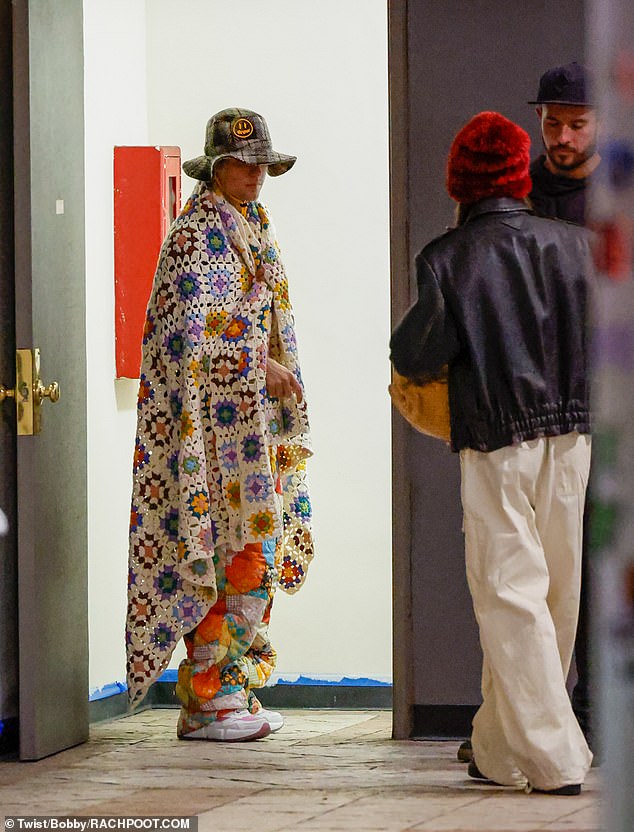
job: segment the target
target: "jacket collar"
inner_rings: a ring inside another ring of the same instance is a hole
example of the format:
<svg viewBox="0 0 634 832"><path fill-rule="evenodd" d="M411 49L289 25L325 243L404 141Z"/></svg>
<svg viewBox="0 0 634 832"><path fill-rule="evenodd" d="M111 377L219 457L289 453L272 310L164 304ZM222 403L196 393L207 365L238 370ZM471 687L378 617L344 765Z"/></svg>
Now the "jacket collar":
<svg viewBox="0 0 634 832"><path fill-rule="evenodd" d="M497 213L509 213L522 212L531 213L531 208L529 208L523 200L507 197L493 197L484 199L474 204L469 210L465 222L469 222L475 218L484 214Z"/></svg>

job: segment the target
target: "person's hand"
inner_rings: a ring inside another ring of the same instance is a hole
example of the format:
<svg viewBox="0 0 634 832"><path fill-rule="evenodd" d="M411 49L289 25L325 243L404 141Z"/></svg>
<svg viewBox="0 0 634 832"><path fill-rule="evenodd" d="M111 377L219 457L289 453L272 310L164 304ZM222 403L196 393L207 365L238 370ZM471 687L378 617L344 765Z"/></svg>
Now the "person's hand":
<svg viewBox="0 0 634 832"><path fill-rule="evenodd" d="M266 381L266 388L270 396L278 398L288 398L294 394L298 402L302 401L303 395L302 388L292 372L278 362L269 357L267 360Z"/></svg>
<svg viewBox="0 0 634 832"><path fill-rule="evenodd" d="M263 283L268 285L268 277L267 268L261 264L256 271L255 278L256 282Z"/></svg>

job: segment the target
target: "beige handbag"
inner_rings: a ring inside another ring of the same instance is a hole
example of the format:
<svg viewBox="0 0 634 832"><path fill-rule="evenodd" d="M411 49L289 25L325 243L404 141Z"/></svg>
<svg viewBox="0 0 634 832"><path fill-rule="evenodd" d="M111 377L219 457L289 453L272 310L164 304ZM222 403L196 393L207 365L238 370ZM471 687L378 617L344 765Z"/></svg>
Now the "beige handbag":
<svg viewBox="0 0 634 832"><path fill-rule="evenodd" d="M388 388L393 404L406 421L420 432L446 442L450 442L450 426L448 392L448 381L446 376L440 379L421 385L399 374L393 369L392 382Z"/></svg>

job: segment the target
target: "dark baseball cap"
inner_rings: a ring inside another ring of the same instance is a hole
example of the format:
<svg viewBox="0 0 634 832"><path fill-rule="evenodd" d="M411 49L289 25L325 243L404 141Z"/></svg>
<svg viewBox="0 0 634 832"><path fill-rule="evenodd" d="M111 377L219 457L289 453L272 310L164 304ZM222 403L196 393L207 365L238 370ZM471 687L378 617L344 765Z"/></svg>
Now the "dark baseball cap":
<svg viewBox="0 0 634 832"><path fill-rule="evenodd" d="M583 65L575 62L555 67L546 71L540 79L537 99L527 103L532 104L560 104L594 106L590 96L589 83L589 77L587 71Z"/></svg>

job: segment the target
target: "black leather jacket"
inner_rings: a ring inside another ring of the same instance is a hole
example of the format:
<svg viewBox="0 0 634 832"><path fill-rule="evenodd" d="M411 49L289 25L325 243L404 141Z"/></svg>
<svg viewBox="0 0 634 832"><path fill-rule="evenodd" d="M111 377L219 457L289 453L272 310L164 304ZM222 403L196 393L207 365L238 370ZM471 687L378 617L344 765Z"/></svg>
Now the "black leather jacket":
<svg viewBox="0 0 634 832"><path fill-rule="evenodd" d="M439 376L448 363L452 451L470 448L487 452L533 438L590 431L586 325L590 263L588 232L575 225L535 216L521 200L490 198L473 205L464 223L428 244L416 258L419 298L393 333L390 345L392 362L399 373L422 382Z"/></svg>

